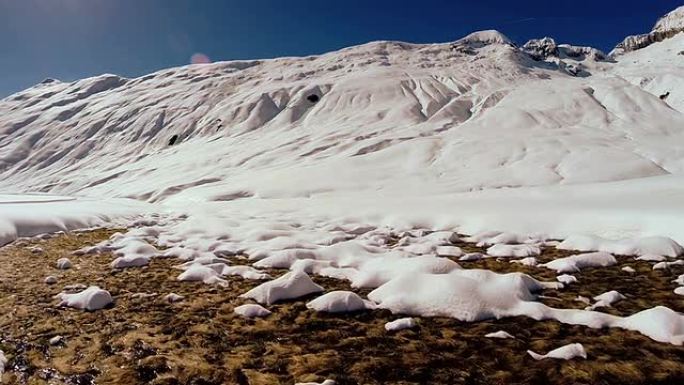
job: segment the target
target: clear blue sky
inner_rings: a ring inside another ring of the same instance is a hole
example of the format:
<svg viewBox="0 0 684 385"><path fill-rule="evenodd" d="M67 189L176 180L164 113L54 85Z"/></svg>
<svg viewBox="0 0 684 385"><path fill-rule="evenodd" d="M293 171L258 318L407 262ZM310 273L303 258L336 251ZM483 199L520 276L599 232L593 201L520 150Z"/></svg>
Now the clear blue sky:
<svg viewBox="0 0 684 385"><path fill-rule="evenodd" d="M533 37L551 36L560 42L587 45L609 50L626 35L649 31L658 17L684 2L665 0L570 0L491 1L427 0L414 1L384 0L330 0L326 1L260 0L0 0L0 97L28 87L47 77L72 80L103 73L113 73L129 77L135 77L163 68L187 64L193 53L201 52L216 60L223 60L316 54L374 40L399 40L413 42L438 42L451 41L478 29L498 29L520 44Z"/></svg>

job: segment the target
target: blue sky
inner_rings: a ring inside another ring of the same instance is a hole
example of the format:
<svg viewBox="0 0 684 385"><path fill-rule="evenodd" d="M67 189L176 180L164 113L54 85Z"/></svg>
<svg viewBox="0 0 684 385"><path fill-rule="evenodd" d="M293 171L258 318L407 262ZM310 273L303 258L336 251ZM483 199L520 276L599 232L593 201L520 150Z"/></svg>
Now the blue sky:
<svg viewBox="0 0 684 385"><path fill-rule="evenodd" d="M135 77L163 68L187 64L194 53L203 53L215 60L223 60L316 54L374 40L398 40L424 43L451 41L478 29L497 29L521 44L533 37L551 36L560 42L587 45L609 50L626 35L649 31L656 19L684 2L665 0L614 1L604 0L459 1L435 0L407 1L365 0L313 1L273 0L0 0L0 97L28 87L47 77L70 80L106 73Z"/></svg>

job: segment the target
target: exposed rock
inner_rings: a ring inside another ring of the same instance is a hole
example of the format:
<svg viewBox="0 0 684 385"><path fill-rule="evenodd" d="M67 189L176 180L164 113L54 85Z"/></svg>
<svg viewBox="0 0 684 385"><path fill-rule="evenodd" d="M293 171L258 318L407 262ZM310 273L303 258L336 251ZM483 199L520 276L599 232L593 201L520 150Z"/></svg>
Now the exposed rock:
<svg viewBox="0 0 684 385"><path fill-rule="evenodd" d="M650 33L637 35L628 36L610 52L610 56L617 56L646 47L650 45L670 38L684 31L684 6L681 6L659 19Z"/></svg>

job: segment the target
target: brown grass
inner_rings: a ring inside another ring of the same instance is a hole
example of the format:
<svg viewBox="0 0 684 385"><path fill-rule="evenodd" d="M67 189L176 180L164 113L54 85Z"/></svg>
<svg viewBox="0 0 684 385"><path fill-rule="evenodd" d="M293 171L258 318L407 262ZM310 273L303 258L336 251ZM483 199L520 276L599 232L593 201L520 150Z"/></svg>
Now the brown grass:
<svg viewBox="0 0 684 385"><path fill-rule="evenodd" d="M70 256L71 251L107 238L114 230L98 230L85 233L64 235L48 240L8 246L0 250L0 347L10 360L4 379L6 383L49 384L283 384L332 378L340 384L672 384L684 382L684 348L653 341L637 333L619 330L597 330L550 321L538 322L523 317L469 324L444 318L420 319L418 328L387 334L382 325L397 317L384 310L337 315L316 314L304 306L311 297L270 306L274 314L265 319L247 320L232 314L233 307L244 302L236 296L260 283L231 277L227 288L175 281L178 271L169 268L178 262L170 259L155 259L148 267L114 271L108 267L112 255ZM549 305L563 307L584 307L572 299L577 295L593 296L614 288L629 297L608 311L625 315L660 303L682 312L684 303L672 293L671 279L684 271L652 272L648 263L628 263L639 271L632 277L618 268L590 269L578 274L580 283L562 290L543 293L556 299L543 299ZM53 297L66 283L96 284L110 291L116 300L113 307L93 313L56 308ZM566 361L534 361L524 352L528 349L544 352L572 341L584 344L590 359ZM483 267L497 271L524 271L538 278L553 279L554 272L493 260L463 263L464 268ZM348 283L328 278L313 277L328 290L349 289ZM482 335L502 329L518 337L514 340L488 340ZM69 256L76 267L60 272L53 265L60 256ZM186 296L185 301L171 305L160 298L171 291ZM547 248L540 260L553 259L567 253ZM62 344L50 347L48 340L57 334L66 337ZM57 275L60 283L50 286L42 282L46 275ZM153 298L132 298L135 292L159 293ZM32 255L27 246L41 246L47 253ZM476 251L474 245L460 245Z"/></svg>

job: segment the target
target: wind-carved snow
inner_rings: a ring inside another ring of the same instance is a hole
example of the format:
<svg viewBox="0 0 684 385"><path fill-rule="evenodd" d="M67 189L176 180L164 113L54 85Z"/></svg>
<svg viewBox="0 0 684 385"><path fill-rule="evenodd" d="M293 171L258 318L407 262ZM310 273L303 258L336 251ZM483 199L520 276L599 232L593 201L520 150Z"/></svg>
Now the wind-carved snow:
<svg viewBox="0 0 684 385"><path fill-rule="evenodd" d="M563 288L562 282L542 282L522 273L498 274L488 270L465 269L467 262L489 257L507 258L531 267L547 245L586 252L536 265L562 273L581 273L582 269L615 266L615 255L679 257L684 239L684 63L679 52L684 51L684 34L673 34L680 18L672 16L658 24L669 30L645 47L609 58L592 48L537 41L520 48L498 31L480 31L449 44L420 44L380 41L312 57L227 62L172 68L132 80L107 74L74 82L47 81L0 101L0 185L13 191L42 191L52 196L0 196L0 241L4 244L19 237L105 225L146 211L159 214L135 224L126 234L116 234L104 243L74 252L79 259L93 253L113 252L112 268L135 268L154 262L156 258L177 258L177 280L226 286L229 279L269 279L241 295L265 305L324 293L315 276L347 280L353 289L372 288L367 300L351 292L323 294L307 303L316 311L353 311L378 307L400 315L450 317L469 322L519 316L598 328L616 327L637 331L657 341L680 345L684 342L684 315L660 305L623 318L594 310L555 309L537 301L539 291ZM111 303L111 295L95 286L78 294L59 293L61 304L94 311ZM457 231L487 250L487 254L462 252ZM584 350L574 345L549 352L546 357L583 357ZM234 308L239 316L267 315L268 309L252 304ZM615 293L599 297L596 304L610 305L619 297ZM388 328L416 326L415 320L400 319ZM273 280L262 269L289 269ZM660 261L665 273L679 262ZM163 298L170 303L183 299L170 294ZM244 264L234 265L228 257L243 258ZM573 284L571 277L560 275L566 284Z"/></svg>

